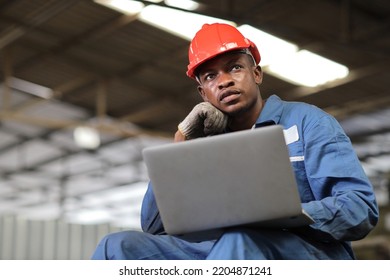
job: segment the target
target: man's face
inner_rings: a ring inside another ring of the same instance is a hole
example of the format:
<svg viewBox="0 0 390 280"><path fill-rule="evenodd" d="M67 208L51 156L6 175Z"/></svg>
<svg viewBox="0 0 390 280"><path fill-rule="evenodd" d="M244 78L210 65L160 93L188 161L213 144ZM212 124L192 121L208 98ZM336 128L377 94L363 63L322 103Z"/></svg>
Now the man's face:
<svg viewBox="0 0 390 280"><path fill-rule="evenodd" d="M260 67L255 66L250 56L246 54L235 52L223 54L212 59L201 66L198 73L199 83L198 90L204 100L209 102L222 111L231 116L233 116L251 108L257 102L260 97L260 92L258 86L262 81L262 72Z"/></svg>

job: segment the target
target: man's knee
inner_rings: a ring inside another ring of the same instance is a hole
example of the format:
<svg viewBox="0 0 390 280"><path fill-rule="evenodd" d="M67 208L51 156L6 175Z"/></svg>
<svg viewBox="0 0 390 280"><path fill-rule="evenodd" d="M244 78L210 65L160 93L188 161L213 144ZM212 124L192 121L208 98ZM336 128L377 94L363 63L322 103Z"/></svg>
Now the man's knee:
<svg viewBox="0 0 390 280"><path fill-rule="evenodd" d="M102 239L98 245L92 257L94 259L118 259L128 258L127 253L135 250L135 249L143 244L142 239L146 238L146 234L142 232L134 231L125 231L123 232L117 232L108 234L104 237Z"/></svg>

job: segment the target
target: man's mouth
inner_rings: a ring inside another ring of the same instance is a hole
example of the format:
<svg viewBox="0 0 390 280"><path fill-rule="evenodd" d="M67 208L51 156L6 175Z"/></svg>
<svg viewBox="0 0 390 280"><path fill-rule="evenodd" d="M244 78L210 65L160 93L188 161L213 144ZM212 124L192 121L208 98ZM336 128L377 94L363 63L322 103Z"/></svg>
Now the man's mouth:
<svg viewBox="0 0 390 280"><path fill-rule="evenodd" d="M228 103L234 100L240 96L241 94L240 92L236 91L227 91L223 93L220 98L220 102L224 103Z"/></svg>

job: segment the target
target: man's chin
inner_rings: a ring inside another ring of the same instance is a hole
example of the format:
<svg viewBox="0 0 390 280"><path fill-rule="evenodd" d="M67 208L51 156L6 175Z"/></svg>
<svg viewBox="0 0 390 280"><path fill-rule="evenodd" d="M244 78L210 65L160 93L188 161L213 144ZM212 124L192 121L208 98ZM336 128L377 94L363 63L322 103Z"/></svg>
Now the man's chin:
<svg viewBox="0 0 390 280"><path fill-rule="evenodd" d="M230 117L232 117L236 116L240 114L244 111L245 111L245 108L244 108L238 104L232 104L234 105L229 105L224 107L221 111Z"/></svg>

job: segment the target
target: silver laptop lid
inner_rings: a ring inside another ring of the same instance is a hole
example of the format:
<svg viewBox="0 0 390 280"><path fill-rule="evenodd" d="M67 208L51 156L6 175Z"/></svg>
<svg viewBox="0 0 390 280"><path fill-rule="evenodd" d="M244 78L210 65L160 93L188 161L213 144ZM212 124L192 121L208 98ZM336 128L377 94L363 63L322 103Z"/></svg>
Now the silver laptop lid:
<svg viewBox="0 0 390 280"><path fill-rule="evenodd" d="M143 151L144 158L165 229L170 234L182 234L245 224L266 224L275 225L273 221L282 222L285 218L294 225L294 218L303 214L297 188L281 126L274 125L266 127L203 138L177 143L166 144L147 148Z"/></svg>

